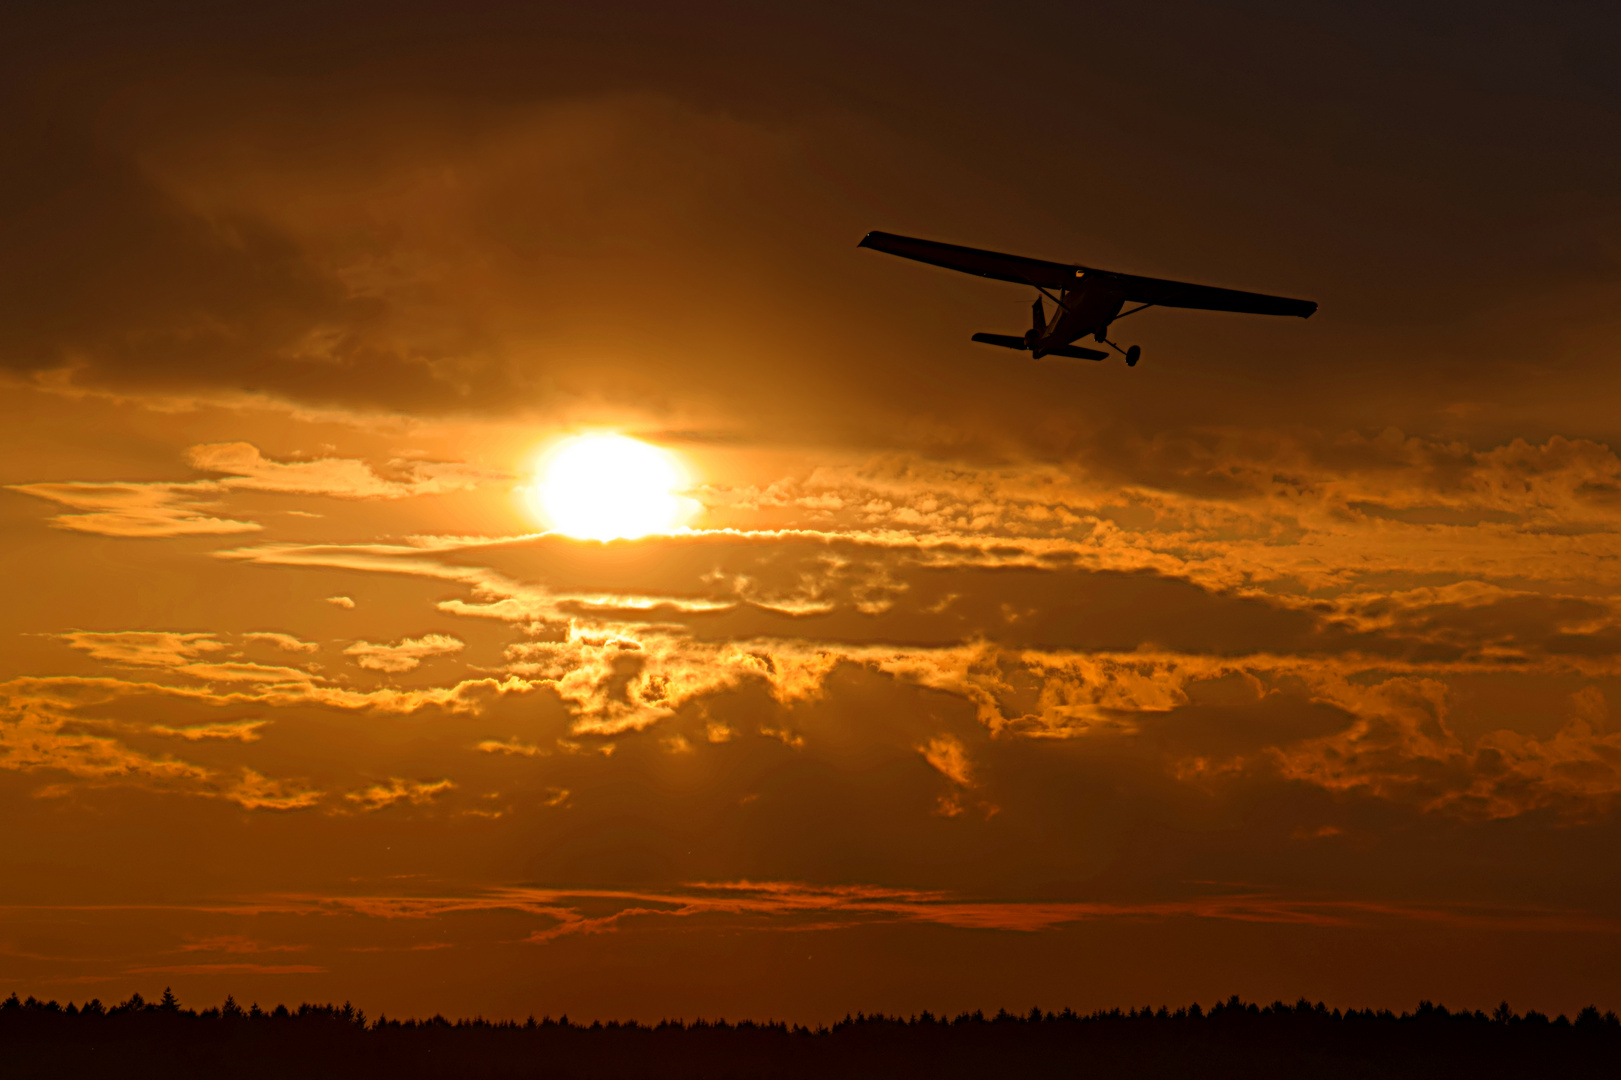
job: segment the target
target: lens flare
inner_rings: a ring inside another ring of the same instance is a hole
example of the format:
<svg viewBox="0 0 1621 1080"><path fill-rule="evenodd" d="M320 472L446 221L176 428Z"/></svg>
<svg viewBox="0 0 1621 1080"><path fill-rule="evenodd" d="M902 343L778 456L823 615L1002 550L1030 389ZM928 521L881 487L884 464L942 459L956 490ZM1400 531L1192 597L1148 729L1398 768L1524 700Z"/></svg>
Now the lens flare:
<svg viewBox="0 0 1621 1080"><path fill-rule="evenodd" d="M607 540L640 537L677 528L687 516L688 501L677 494L686 481L674 459L664 450L615 433L579 436L564 443L548 457L535 490L535 510L553 529L579 539Z"/></svg>

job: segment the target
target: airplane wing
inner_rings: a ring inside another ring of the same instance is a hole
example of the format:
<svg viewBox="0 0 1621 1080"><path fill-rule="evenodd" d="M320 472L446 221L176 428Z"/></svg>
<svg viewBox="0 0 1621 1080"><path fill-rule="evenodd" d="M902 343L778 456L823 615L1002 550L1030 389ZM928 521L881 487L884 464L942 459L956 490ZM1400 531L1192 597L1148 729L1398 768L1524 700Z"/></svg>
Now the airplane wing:
<svg viewBox="0 0 1621 1080"><path fill-rule="evenodd" d="M1060 289L1075 283L1077 266L874 231L867 234L857 245L955 270L1004 281Z"/></svg>
<svg viewBox="0 0 1621 1080"><path fill-rule="evenodd" d="M1158 306L1309 318L1317 309L1316 302L1243 291L1105 271L1076 264L1066 264L874 231L863 237L860 246L979 276L1052 289L1073 288L1079 279L1107 281L1123 291L1126 302Z"/></svg>
<svg viewBox="0 0 1621 1080"><path fill-rule="evenodd" d="M1317 302L1251 292L1103 271L1088 270L1084 273L1087 279L1104 279L1119 283L1123 288L1127 302L1157 306L1308 318L1317 311Z"/></svg>

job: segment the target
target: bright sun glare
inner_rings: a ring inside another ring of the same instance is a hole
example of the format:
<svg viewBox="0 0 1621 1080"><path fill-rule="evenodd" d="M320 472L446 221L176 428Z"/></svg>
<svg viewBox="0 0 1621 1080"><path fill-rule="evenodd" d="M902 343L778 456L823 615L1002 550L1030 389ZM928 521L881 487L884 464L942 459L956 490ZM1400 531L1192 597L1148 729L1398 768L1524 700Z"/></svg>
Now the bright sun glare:
<svg viewBox="0 0 1621 1080"><path fill-rule="evenodd" d="M659 448L617 434L597 434L571 438L549 456L535 490L535 509L555 529L576 538L603 540L640 537L677 528L686 515L687 500L675 493L684 485L684 476L671 456Z"/></svg>

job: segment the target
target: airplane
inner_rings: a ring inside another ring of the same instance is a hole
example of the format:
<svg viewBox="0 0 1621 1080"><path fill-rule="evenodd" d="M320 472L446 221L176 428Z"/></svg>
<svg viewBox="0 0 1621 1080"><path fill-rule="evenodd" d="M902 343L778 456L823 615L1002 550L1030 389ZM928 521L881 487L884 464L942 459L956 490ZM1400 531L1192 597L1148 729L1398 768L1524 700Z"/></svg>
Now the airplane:
<svg viewBox="0 0 1621 1080"><path fill-rule="evenodd" d="M1110 354L1072 344L1089 335L1123 355L1128 366L1135 366L1142 352L1138 345L1123 349L1106 336L1111 323L1151 307L1171 307L1308 318L1319 308L1316 302L1120 273L873 231L867 234L858 246L988 278L1033 286L1040 294L1032 305L1032 327L1021 336L984 333L972 334L973 341L1032 353L1033 358L1053 356L1101 361ZM1057 307L1052 320L1047 320L1042 297L1052 300ZM1122 311L1127 302L1138 306Z"/></svg>

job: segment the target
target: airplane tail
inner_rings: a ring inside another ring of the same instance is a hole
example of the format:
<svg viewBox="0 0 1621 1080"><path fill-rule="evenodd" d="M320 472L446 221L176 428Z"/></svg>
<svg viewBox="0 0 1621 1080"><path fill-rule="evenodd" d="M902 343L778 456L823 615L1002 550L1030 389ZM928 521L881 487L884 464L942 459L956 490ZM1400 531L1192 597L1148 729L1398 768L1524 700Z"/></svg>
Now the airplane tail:
<svg viewBox="0 0 1621 1080"><path fill-rule="evenodd" d="M1028 348L1024 338L1014 336L985 333L977 333L972 336L973 341L1027 352Z"/></svg>

